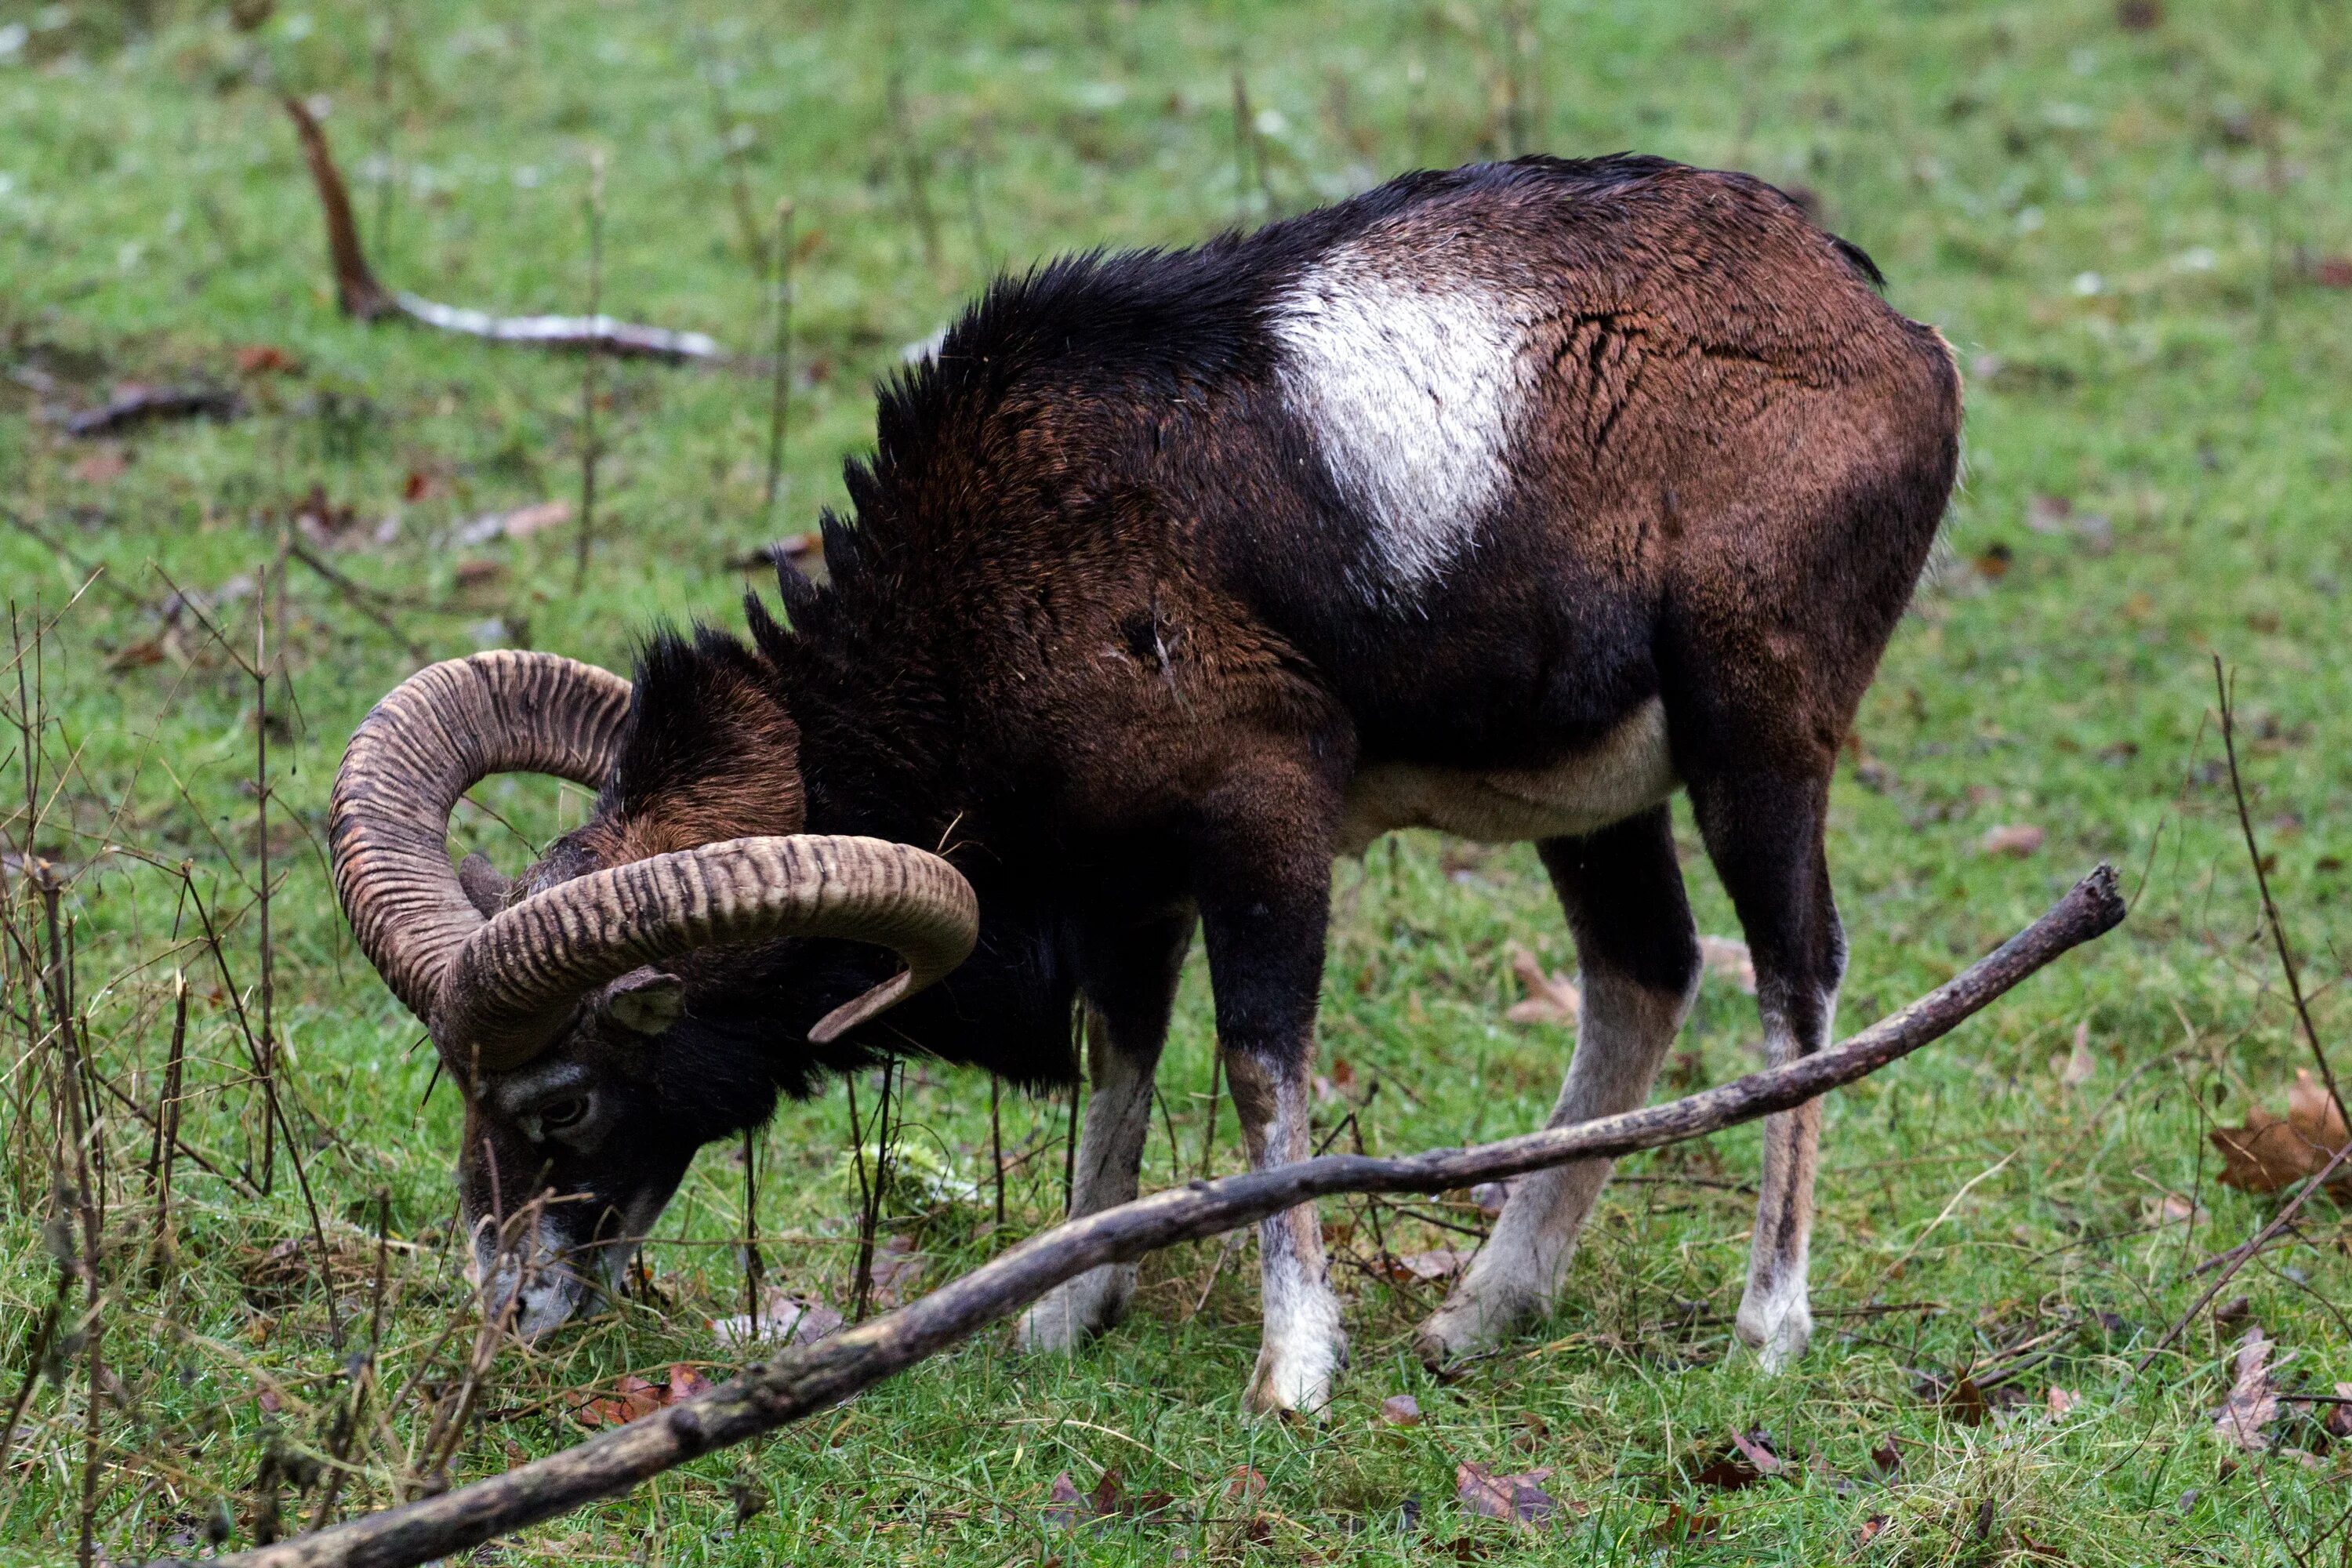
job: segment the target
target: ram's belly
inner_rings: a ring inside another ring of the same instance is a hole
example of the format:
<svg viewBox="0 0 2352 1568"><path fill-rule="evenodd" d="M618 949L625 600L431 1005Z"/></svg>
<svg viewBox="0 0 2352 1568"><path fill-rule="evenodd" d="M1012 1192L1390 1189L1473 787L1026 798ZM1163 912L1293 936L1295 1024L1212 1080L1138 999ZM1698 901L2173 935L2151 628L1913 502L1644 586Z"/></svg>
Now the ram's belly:
<svg viewBox="0 0 2352 1568"><path fill-rule="evenodd" d="M1666 800L1677 783L1672 765L1663 707L1654 698L1607 733L1596 745L1548 768L1486 772L1394 763L1376 763L1360 772L1350 784L1341 827L1341 852L1357 855L1383 833L1405 827L1433 828L1472 840L1502 843L1588 834Z"/></svg>

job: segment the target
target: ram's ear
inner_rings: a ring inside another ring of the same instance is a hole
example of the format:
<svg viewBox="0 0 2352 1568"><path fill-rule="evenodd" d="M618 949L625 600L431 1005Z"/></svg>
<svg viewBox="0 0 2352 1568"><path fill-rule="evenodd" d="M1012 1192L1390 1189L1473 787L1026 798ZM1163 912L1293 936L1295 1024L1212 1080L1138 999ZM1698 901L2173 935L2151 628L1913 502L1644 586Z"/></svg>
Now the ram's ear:
<svg viewBox="0 0 2352 1568"><path fill-rule="evenodd" d="M643 966L609 984L600 1000L601 1010L628 1031L643 1036L658 1035L676 1022L683 1012L683 983L677 976L651 966Z"/></svg>
<svg viewBox="0 0 2352 1568"><path fill-rule="evenodd" d="M468 900L486 920L495 917L515 900L518 884L498 872L487 857L477 851L468 853L460 863L457 871L458 881Z"/></svg>

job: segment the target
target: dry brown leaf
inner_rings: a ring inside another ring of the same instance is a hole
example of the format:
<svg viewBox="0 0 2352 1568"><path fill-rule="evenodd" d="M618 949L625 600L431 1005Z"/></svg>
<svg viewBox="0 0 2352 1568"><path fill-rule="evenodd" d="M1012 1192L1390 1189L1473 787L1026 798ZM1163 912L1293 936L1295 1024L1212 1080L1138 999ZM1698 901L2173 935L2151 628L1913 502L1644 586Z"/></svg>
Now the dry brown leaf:
<svg viewBox="0 0 2352 1568"><path fill-rule="evenodd" d="M1466 1267L1473 1254L1469 1250L1435 1249L1386 1259L1389 1277L1398 1282L1440 1283L1450 1279Z"/></svg>
<svg viewBox="0 0 2352 1568"><path fill-rule="evenodd" d="M1743 940L1716 935L1701 935L1697 940L1703 969L1707 975L1728 982L1745 994L1755 994L1757 990L1756 970L1748 945Z"/></svg>
<svg viewBox="0 0 2352 1568"><path fill-rule="evenodd" d="M494 584L505 576L507 570L503 563L484 559L460 561L454 569L455 583L461 589L471 589Z"/></svg>
<svg viewBox="0 0 2352 1568"><path fill-rule="evenodd" d="M1989 856L2002 856L2014 858L2023 858L2036 852L2043 844L2046 835L2041 826L2029 824L1997 825L1988 830L1979 842L1979 853Z"/></svg>
<svg viewBox="0 0 2352 1568"><path fill-rule="evenodd" d="M1409 1394L1396 1394L1384 1399L1380 1408L1380 1418L1384 1424L1399 1426L1412 1426L1419 1425L1422 1419L1422 1414L1416 1399Z"/></svg>
<svg viewBox="0 0 2352 1568"><path fill-rule="evenodd" d="M2080 1087L2093 1077L2096 1068L2096 1060L2089 1047L2089 1026L2087 1020L2079 1022L2074 1032L2071 1052L2065 1056L2053 1055L2050 1059L2052 1071L2062 1086L2069 1089Z"/></svg>
<svg viewBox="0 0 2352 1568"><path fill-rule="evenodd" d="M573 515L572 504L569 500L554 500L521 508L504 514L502 532L505 538L520 540L569 522Z"/></svg>
<svg viewBox="0 0 2352 1568"><path fill-rule="evenodd" d="M1528 993L1526 999L1509 1007L1504 1016L1514 1024L1549 1024L1574 1026L1580 1012L1580 994L1576 983L1559 974L1548 974L1534 955L1515 941L1507 943L1506 953L1513 973Z"/></svg>
<svg viewBox="0 0 2352 1568"><path fill-rule="evenodd" d="M97 485L108 484L121 477L130 467L130 458L122 452L113 448L92 453L74 464L71 472L76 479L87 483Z"/></svg>
<svg viewBox="0 0 2352 1568"><path fill-rule="evenodd" d="M1944 1395L1939 1403L1951 1417L1964 1425L1982 1426L1990 1416L1991 1407L1983 1391L1972 1376L1963 1373Z"/></svg>
<svg viewBox="0 0 2352 1568"><path fill-rule="evenodd" d="M845 1321L842 1314L818 1300L803 1299L773 1288L763 1294L757 1321L749 1314L738 1314L711 1322L715 1338L723 1346L739 1347L762 1342L788 1344L809 1344L837 1331Z"/></svg>
<svg viewBox="0 0 2352 1568"><path fill-rule="evenodd" d="M1090 1508L1087 1495L1078 1490L1066 1470L1056 1474L1050 1485L1048 1502L1043 1512L1043 1521L1047 1528L1074 1529Z"/></svg>
<svg viewBox="0 0 2352 1568"><path fill-rule="evenodd" d="M2341 1439L2352 1436L2352 1383L2338 1382L2333 1387L2338 1402L2329 1405L2324 1425L2330 1436Z"/></svg>
<svg viewBox="0 0 2352 1568"><path fill-rule="evenodd" d="M1722 1521L1713 1515L1688 1511L1678 1502L1669 1502L1666 1516L1652 1531L1653 1539L1664 1545L1682 1544L1711 1538L1721 1530Z"/></svg>
<svg viewBox="0 0 2352 1568"><path fill-rule="evenodd" d="M1562 1504L1541 1487L1553 1472L1547 1467L1522 1473L1498 1476L1481 1464L1457 1463L1457 1499L1465 1509L1475 1514L1527 1526L1542 1525L1559 1516Z"/></svg>
<svg viewBox="0 0 2352 1568"><path fill-rule="evenodd" d="M235 353L235 363L238 374L246 375L283 374L299 374L300 363L292 354L274 345L262 344L239 347Z"/></svg>
<svg viewBox="0 0 2352 1568"><path fill-rule="evenodd" d="M1235 1468L1231 1471L1223 1490L1224 1502L1229 1507L1252 1507L1262 1498L1267 1488L1266 1479L1254 1468L1245 1465Z"/></svg>
<svg viewBox="0 0 2352 1568"><path fill-rule="evenodd" d="M1865 1519L1859 1530L1856 1543L1857 1547L1866 1547L1879 1534L1887 1528L1891 1521L1888 1516L1873 1514Z"/></svg>
<svg viewBox="0 0 2352 1568"><path fill-rule="evenodd" d="M2252 1192L2269 1193L2319 1172L2347 1140L2344 1121L2325 1088L2305 1069L2298 1069L2295 1081L2288 1095L2288 1116L2281 1121L2258 1103L2250 1106L2244 1124L2237 1129L2215 1129L2208 1135L2225 1163L2220 1179L2223 1184ZM2339 1179L2352 1183L2352 1175L2339 1175Z"/></svg>
<svg viewBox="0 0 2352 1568"><path fill-rule="evenodd" d="M2259 1326L2252 1326L2239 1341L2235 1355L2235 1382L2224 1405L2214 1414L2215 1433L2225 1442L2246 1452L2265 1452L2271 1445L2264 1430L2278 1415L2278 1390L2269 1360L2273 1345Z"/></svg>
<svg viewBox="0 0 2352 1568"><path fill-rule="evenodd" d="M1729 1444L1689 1477L1694 1484L1717 1490L1742 1490L1782 1471L1786 1463L1776 1455L1761 1430L1743 1433L1734 1430Z"/></svg>
<svg viewBox="0 0 2352 1568"><path fill-rule="evenodd" d="M667 1402L665 1389L634 1374L625 1374L619 1380L611 1394L590 1396L573 1406L572 1415L583 1426L591 1426L624 1425L660 1410Z"/></svg>

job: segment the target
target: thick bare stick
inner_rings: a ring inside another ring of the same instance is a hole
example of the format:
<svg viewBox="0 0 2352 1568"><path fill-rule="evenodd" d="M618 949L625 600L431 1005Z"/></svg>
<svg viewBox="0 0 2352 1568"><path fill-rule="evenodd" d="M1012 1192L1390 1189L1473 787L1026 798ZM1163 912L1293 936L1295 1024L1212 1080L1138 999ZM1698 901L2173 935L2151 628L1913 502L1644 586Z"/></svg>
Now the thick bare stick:
<svg viewBox="0 0 2352 1568"><path fill-rule="evenodd" d="M1395 1159L1332 1155L1160 1193L1048 1230L910 1305L745 1372L719 1388L551 1457L467 1487L226 1560L250 1568L399 1568L446 1556L600 1498L624 1493L665 1469L826 1408L1004 1318L1084 1270L1237 1228L1322 1195L1387 1191L1437 1193L1581 1159L1615 1157L1693 1138L1792 1107L1861 1078L1938 1038L2057 956L2117 926L2126 914L2113 869L2103 865L2024 931L1937 990L1828 1051L1664 1105L1485 1145Z"/></svg>
<svg viewBox="0 0 2352 1568"><path fill-rule="evenodd" d="M396 315L429 327L498 342L677 361L726 361L731 356L708 334L623 322L595 312L584 318L549 315L509 317L436 302L383 288L373 274L362 249L345 186L320 126L301 100L289 95L282 100L297 129L322 205L341 309L345 314L367 321Z"/></svg>

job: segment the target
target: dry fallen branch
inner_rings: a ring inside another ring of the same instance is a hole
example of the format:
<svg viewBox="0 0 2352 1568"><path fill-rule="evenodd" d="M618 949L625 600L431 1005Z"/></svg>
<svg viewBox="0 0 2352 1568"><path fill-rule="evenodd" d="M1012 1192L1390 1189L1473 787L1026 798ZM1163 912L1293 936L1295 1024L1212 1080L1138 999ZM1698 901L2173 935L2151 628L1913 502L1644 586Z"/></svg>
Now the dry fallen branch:
<svg viewBox="0 0 2352 1568"><path fill-rule="evenodd" d="M1464 1150L1443 1150L1402 1159L1334 1155L1160 1193L1048 1230L907 1307L746 1370L722 1386L560 1453L464 1488L226 1560L254 1568L401 1568L454 1553L599 1498L617 1495L677 1465L823 1410L1015 1312L1056 1285L1095 1267L1223 1233L1323 1195L1376 1192L1438 1193L1585 1158L1616 1157L1690 1139L1792 1107L1867 1075L1941 1037L2057 956L2115 928L2126 915L2114 871L2103 865L2024 931L1940 988L1828 1051L1664 1105Z"/></svg>
<svg viewBox="0 0 2352 1568"><path fill-rule="evenodd" d="M707 334L622 322L597 312L584 318L548 315L509 317L431 301L408 293L388 290L375 279L364 255L344 184L320 127L301 100L289 95L283 104L295 123L322 205L339 300L342 312L367 321L395 315L429 327L494 341L675 361L724 362L732 356Z"/></svg>

